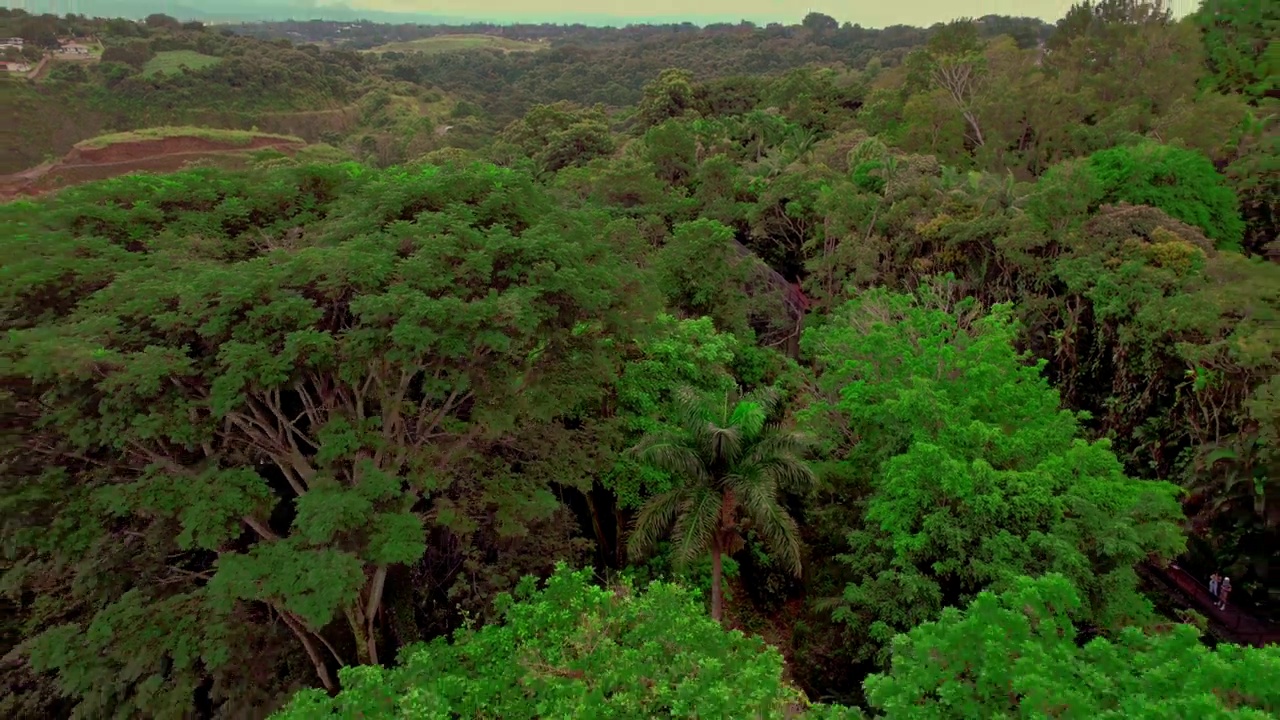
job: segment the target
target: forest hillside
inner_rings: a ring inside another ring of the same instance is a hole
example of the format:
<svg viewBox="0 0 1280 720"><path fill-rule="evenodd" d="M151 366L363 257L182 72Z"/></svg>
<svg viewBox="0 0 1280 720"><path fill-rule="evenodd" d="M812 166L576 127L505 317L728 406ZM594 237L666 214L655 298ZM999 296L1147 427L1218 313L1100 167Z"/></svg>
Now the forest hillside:
<svg viewBox="0 0 1280 720"><path fill-rule="evenodd" d="M1280 714L1280 115L1274 2L1211 0L1182 20L1143 0L1085 1L1056 23L992 16L918 28L866 29L811 12L799 25L437 27L315 22L209 27L156 14L140 22L0 11L0 33L25 42L3 50L41 68L0 78L0 99L20 121L0 128L0 327L0 494L4 509L0 594L0 716L16 718L1174 718L1271 718Z"/></svg>

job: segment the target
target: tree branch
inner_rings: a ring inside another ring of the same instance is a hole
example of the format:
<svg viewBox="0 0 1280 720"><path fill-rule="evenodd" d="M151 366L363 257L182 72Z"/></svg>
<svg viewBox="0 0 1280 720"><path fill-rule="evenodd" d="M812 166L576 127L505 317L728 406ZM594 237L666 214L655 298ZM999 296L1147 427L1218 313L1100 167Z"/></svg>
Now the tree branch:
<svg viewBox="0 0 1280 720"><path fill-rule="evenodd" d="M302 643L323 685L328 692L337 693L337 687L330 674L326 664L309 637L311 633L295 620L290 618L288 614L282 612L278 615L294 633Z"/></svg>
<svg viewBox="0 0 1280 720"><path fill-rule="evenodd" d="M246 515L242 517L244 522L252 528L265 540L274 541L279 540L279 536L274 533L268 526L250 515Z"/></svg>

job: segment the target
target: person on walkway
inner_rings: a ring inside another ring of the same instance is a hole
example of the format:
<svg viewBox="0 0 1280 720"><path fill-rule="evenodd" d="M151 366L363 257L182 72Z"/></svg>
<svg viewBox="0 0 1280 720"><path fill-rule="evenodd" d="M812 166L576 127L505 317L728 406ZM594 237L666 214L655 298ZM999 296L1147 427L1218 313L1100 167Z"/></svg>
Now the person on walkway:
<svg viewBox="0 0 1280 720"><path fill-rule="evenodd" d="M1231 589L1231 582L1229 577L1224 577L1219 585L1218 600L1218 609L1224 609Z"/></svg>
<svg viewBox="0 0 1280 720"><path fill-rule="evenodd" d="M1221 576L1215 571L1210 577L1209 582L1209 591L1214 600L1215 604L1216 604L1219 592Z"/></svg>

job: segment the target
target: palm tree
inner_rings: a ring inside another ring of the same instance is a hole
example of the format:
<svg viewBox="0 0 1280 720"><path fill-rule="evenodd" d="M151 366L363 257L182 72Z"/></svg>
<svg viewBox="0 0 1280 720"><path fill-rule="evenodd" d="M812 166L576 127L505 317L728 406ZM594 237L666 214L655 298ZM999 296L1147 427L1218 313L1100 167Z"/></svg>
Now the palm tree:
<svg viewBox="0 0 1280 720"><path fill-rule="evenodd" d="M733 553L744 545L738 530L740 516L764 541L774 559L799 576L801 564L800 539L797 524L779 502L779 490L803 491L813 483L813 473L802 458L804 442L800 435L768 421L778 404L778 394L771 390L743 396L736 390L708 403L686 388L679 393L679 425L675 430L650 434L630 451L638 460L672 475L678 486L649 499L639 511L627 548L637 558L650 550L670 529L678 568L710 552L712 560L712 617L719 621L722 616L722 557Z"/></svg>

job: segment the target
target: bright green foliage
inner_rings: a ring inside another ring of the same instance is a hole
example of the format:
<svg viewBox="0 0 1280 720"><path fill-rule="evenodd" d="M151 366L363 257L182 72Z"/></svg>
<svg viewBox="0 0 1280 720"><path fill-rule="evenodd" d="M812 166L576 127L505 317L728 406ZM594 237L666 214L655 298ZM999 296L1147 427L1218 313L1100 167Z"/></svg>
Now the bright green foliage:
<svg viewBox="0 0 1280 720"><path fill-rule="evenodd" d="M444 639L404 649L397 668L365 667L342 670L343 691L334 699L317 690L302 691L274 720L333 717L521 720L527 718L779 718L801 697L781 681L782 657L775 649L735 631L726 631L702 612L695 594L676 585L656 581L643 590L627 587L608 589L591 584L589 571L571 571L562 564L540 591L528 577L514 598L504 594L496 600L504 609L501 622L476 630L458 631L451 642ZM815 717L855 717L842 708L824 708Z"/></svg>
<svg viewBox="0 0 1280 720"><path fill-rule="evenodd" d="M725 369L733 360L740 344L734 335L717 332L709 317L683 320L664 314L658 316L654 335L640 343L641 357L627 363L617 385L618 401L634 415L637 427L650 428L650 423L668 413L665 407L678 387L689 386L708 391L726 391L732 387L732 378Z"/></svg>
<svg viewBox="0 0 1280 720"><path fill-rule="evenodd" d="M1168 634L1147 635L1130 627L1113 640L1097 637L1080 647L1071 617L1083 604L1071 582L1061 575L1049 575L1039 579L1019 578L1002 593L983 592L965 609L947 608L938 621L926 623L894 640L892 666L886 674L870 676L865 683L869 701L883 718L962 718L966 719L1054 717L1083 720L1097 718L1125 719L1220 718L1263 720L1280 714L1280 648L1255 649L1226 644L1210 651L1189 625L1176 624Z"/></svg>
<svg viewBox="0 0 1280 720"><path fill-rule="evenodd" d="M618 416L622 420L628 442L633 442L645 434L671 427L678 414L676 391L684 386L694 388L700 392L725 393L733 388L734 380L728 369L742 346L734 335L716 331L710 318L679 320L667 314L658 315L653 335L636 343L642 356L627 362L617 383ZM625 508L638 507L646 496L670 490L674 479L667 473L622 456L608 478L607 486L617 495L619 504Z"/></svg>
<svg viewBox="0 0 1280 720"><path fill-rule="evenodd" d="M678 428L646 435L632 452L637 459L674 477L676 487L648 499L638 514L628 548L635 557L651 550L668 530L672 531L673 557L678 568L709 553L712 558L712 616L719 620L722 612L721 581L722 556L735 554L743 542L739 532L739 515L746 517L750 527L760 535L778 563L800 575L800 530L780 501L780 492L804 492L814 479L803 458L804 438L774 422L779 397L772 389L741 397L735 392L705 398L686 388L682 393Z"/></svg>
<svg viewBox="0 0 1280 720"><path fill-rule="evenodd" d="M1239 204L1234 192L1227 186L1208 158L1199 153L1176 147L1151 143L1117 147L1093 154L1089 160L1089 167L1099 184L1099 195L1094 201L1106 203L1126 202L1131 204L1157 207L1173 217L1199 228L1221 248L1239 249L1245 229L1239 214Z"/></svg>
<svg viewBox="0 0 1280 720"><path fill-rule="evenodd" d="M1014 348L1015 327L1007 305L984 313L970 300L951 303L942 285L926 286L918 297L871 290L838 310L823 327L806 332L805 344L821 370L819 385L823 400L816 409L855 443L830 447L850 465L873 471L863 527L849 534L850 551L843 559L859 580L849 585L837 617L863 628L880 643L989 587L1004 588L1018 576L1059 571L1081 591L1084 619L1111 628L1144 619L1149 609L1137 590L1133 565L1151 555L1175 556L1183 546L1174 486L1129 479L1107 443L1080 440L1076 416L1059 408L1059 398L1040 374L1043 363L1029 364Z"/></svg>

